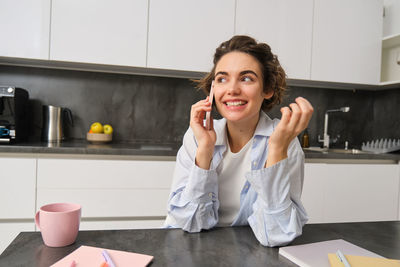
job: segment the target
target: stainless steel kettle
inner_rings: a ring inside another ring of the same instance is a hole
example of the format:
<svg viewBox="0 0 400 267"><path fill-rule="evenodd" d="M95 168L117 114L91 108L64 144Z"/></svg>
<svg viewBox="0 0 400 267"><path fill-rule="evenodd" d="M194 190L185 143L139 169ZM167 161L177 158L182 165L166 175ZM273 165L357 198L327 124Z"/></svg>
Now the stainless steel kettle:
<svg viewBox="0 0 400 267"><path fill-rule="evenodd" d="M64 129L65 123L69 123L73 127L73 122L72 113L70 109L66 108L49 105L43 105L42 111L43 115L42 139L43 141L52 142L60 142L65 139Z"/></svg>

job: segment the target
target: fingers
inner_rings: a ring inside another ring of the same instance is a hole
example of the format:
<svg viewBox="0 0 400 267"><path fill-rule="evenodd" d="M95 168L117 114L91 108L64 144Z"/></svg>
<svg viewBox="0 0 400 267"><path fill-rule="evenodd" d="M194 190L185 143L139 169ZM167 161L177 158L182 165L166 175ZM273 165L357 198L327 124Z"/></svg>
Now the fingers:
<svg viewBox="0 0 400 267"><path fill-rule="evenodd" d="M296 136L307 127L308 124L313 112L313 108L311 104L306 99L302 97L295 98L295 103L290 103L289 107L285 107L281 108L282 117L281 120L281 125L290 132L293 132L293 135Z"/></svg>
<svg viewBox="0 0 400 267"><path fill-rule="evenodd" d="M206 99L198 101L198 102L191 106L191 118L190 122L191 126L195 126L195 124L200 124L202 127L205 114L207 111L211 111L212 107L211 108L211 104L209 101L209 97L206 98Z"/></svg>
<svg viewBox="0 0 400 267"><path fill-rule="evenodd" d="M312 116L314 110L312 106L309 101L302 97L299 97L295 100L297 104L301 111L301 116L299 119L297 127L296 127L298 132L300 133L302 131L306 128L307 128L309 122Z"/></svg>
<svg viewBox="0 0 400 267"><path fill-rule="evenodd" d="M280 111L281 111L282 115L281 120L281 124L285 125L286 127L289 123L291 118L291 113L292 113L290 109L287 107L282 107Z"/></svg>

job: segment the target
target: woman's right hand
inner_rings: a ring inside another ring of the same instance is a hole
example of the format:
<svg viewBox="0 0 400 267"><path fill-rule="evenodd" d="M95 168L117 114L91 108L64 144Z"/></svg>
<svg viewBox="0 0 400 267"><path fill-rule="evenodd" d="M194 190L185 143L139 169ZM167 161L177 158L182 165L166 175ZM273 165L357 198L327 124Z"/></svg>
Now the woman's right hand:
<svg viewBox="0 0 400 267"><path fill-rule="evenodd" d="M191 107L190 126L191 127L197 142L198 146L196 153L196 165L203 169L209 169L214 150L216 139L216 134L213 127L213 121L211 118L211 129L207 130L203 123L206 112L210 111L211 113L212 107L208 96L207 98L196 103Z"/></svg>

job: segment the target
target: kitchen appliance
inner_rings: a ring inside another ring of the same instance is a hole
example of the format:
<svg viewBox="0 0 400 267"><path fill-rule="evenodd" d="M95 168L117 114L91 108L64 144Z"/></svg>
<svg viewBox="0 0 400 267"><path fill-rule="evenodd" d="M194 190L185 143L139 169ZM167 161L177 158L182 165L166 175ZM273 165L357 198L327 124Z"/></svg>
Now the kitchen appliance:
<svg viewBox="0 0 400 267"><path fill-rule="evenodd" d="M42 111L43 115L42 139L43 141L52 142L60 142L65 139L65 128L66 122L72 126L73 126L73 121L72 114L71 110L67 108L54 106L50 105L43 105Z"/></svg>
<svg viewBox="0 0 400 267"><path fill-rule="evenodd" d="M19 141L26 140L28 136L28 121L29 108L28 103L29 97L29 93L24 89L11 86L0 86L0 143L6 143L15 142Z"/></svg>

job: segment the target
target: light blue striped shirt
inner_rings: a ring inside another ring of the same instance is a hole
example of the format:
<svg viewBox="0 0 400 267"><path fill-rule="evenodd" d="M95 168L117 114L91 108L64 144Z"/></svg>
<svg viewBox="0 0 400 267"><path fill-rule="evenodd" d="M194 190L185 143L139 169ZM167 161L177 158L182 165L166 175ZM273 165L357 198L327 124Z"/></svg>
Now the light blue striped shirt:
<svg viewBox="0 0 400 267"><path fill-rule="evenodd" d="M231 226L250 225L256 237L263 246L279 246L288 244L296 237L301 235L303 226L307 220L307 214L300 200L304 176L304 155L297 138L292 141L288 150L288 158L284 159L270 167L264 168L268 152L268 140L279 120L272 120L262 111L255 131L251 151L251 171L246 174L246 180L240 195L240 208ZM226 119L214 120L214 126L217 136L213 157L211 163L210 170L201 169L195 163L197 144L191 128L185 133L182 146L178 151L173 181L167 209L168 213L164 226L182 229L189 232L198 232L204 229L209 229L217 225L219 204L218 195L218 174L217 167L221 162L227 146L227 142L225 133Z"/></svg>

